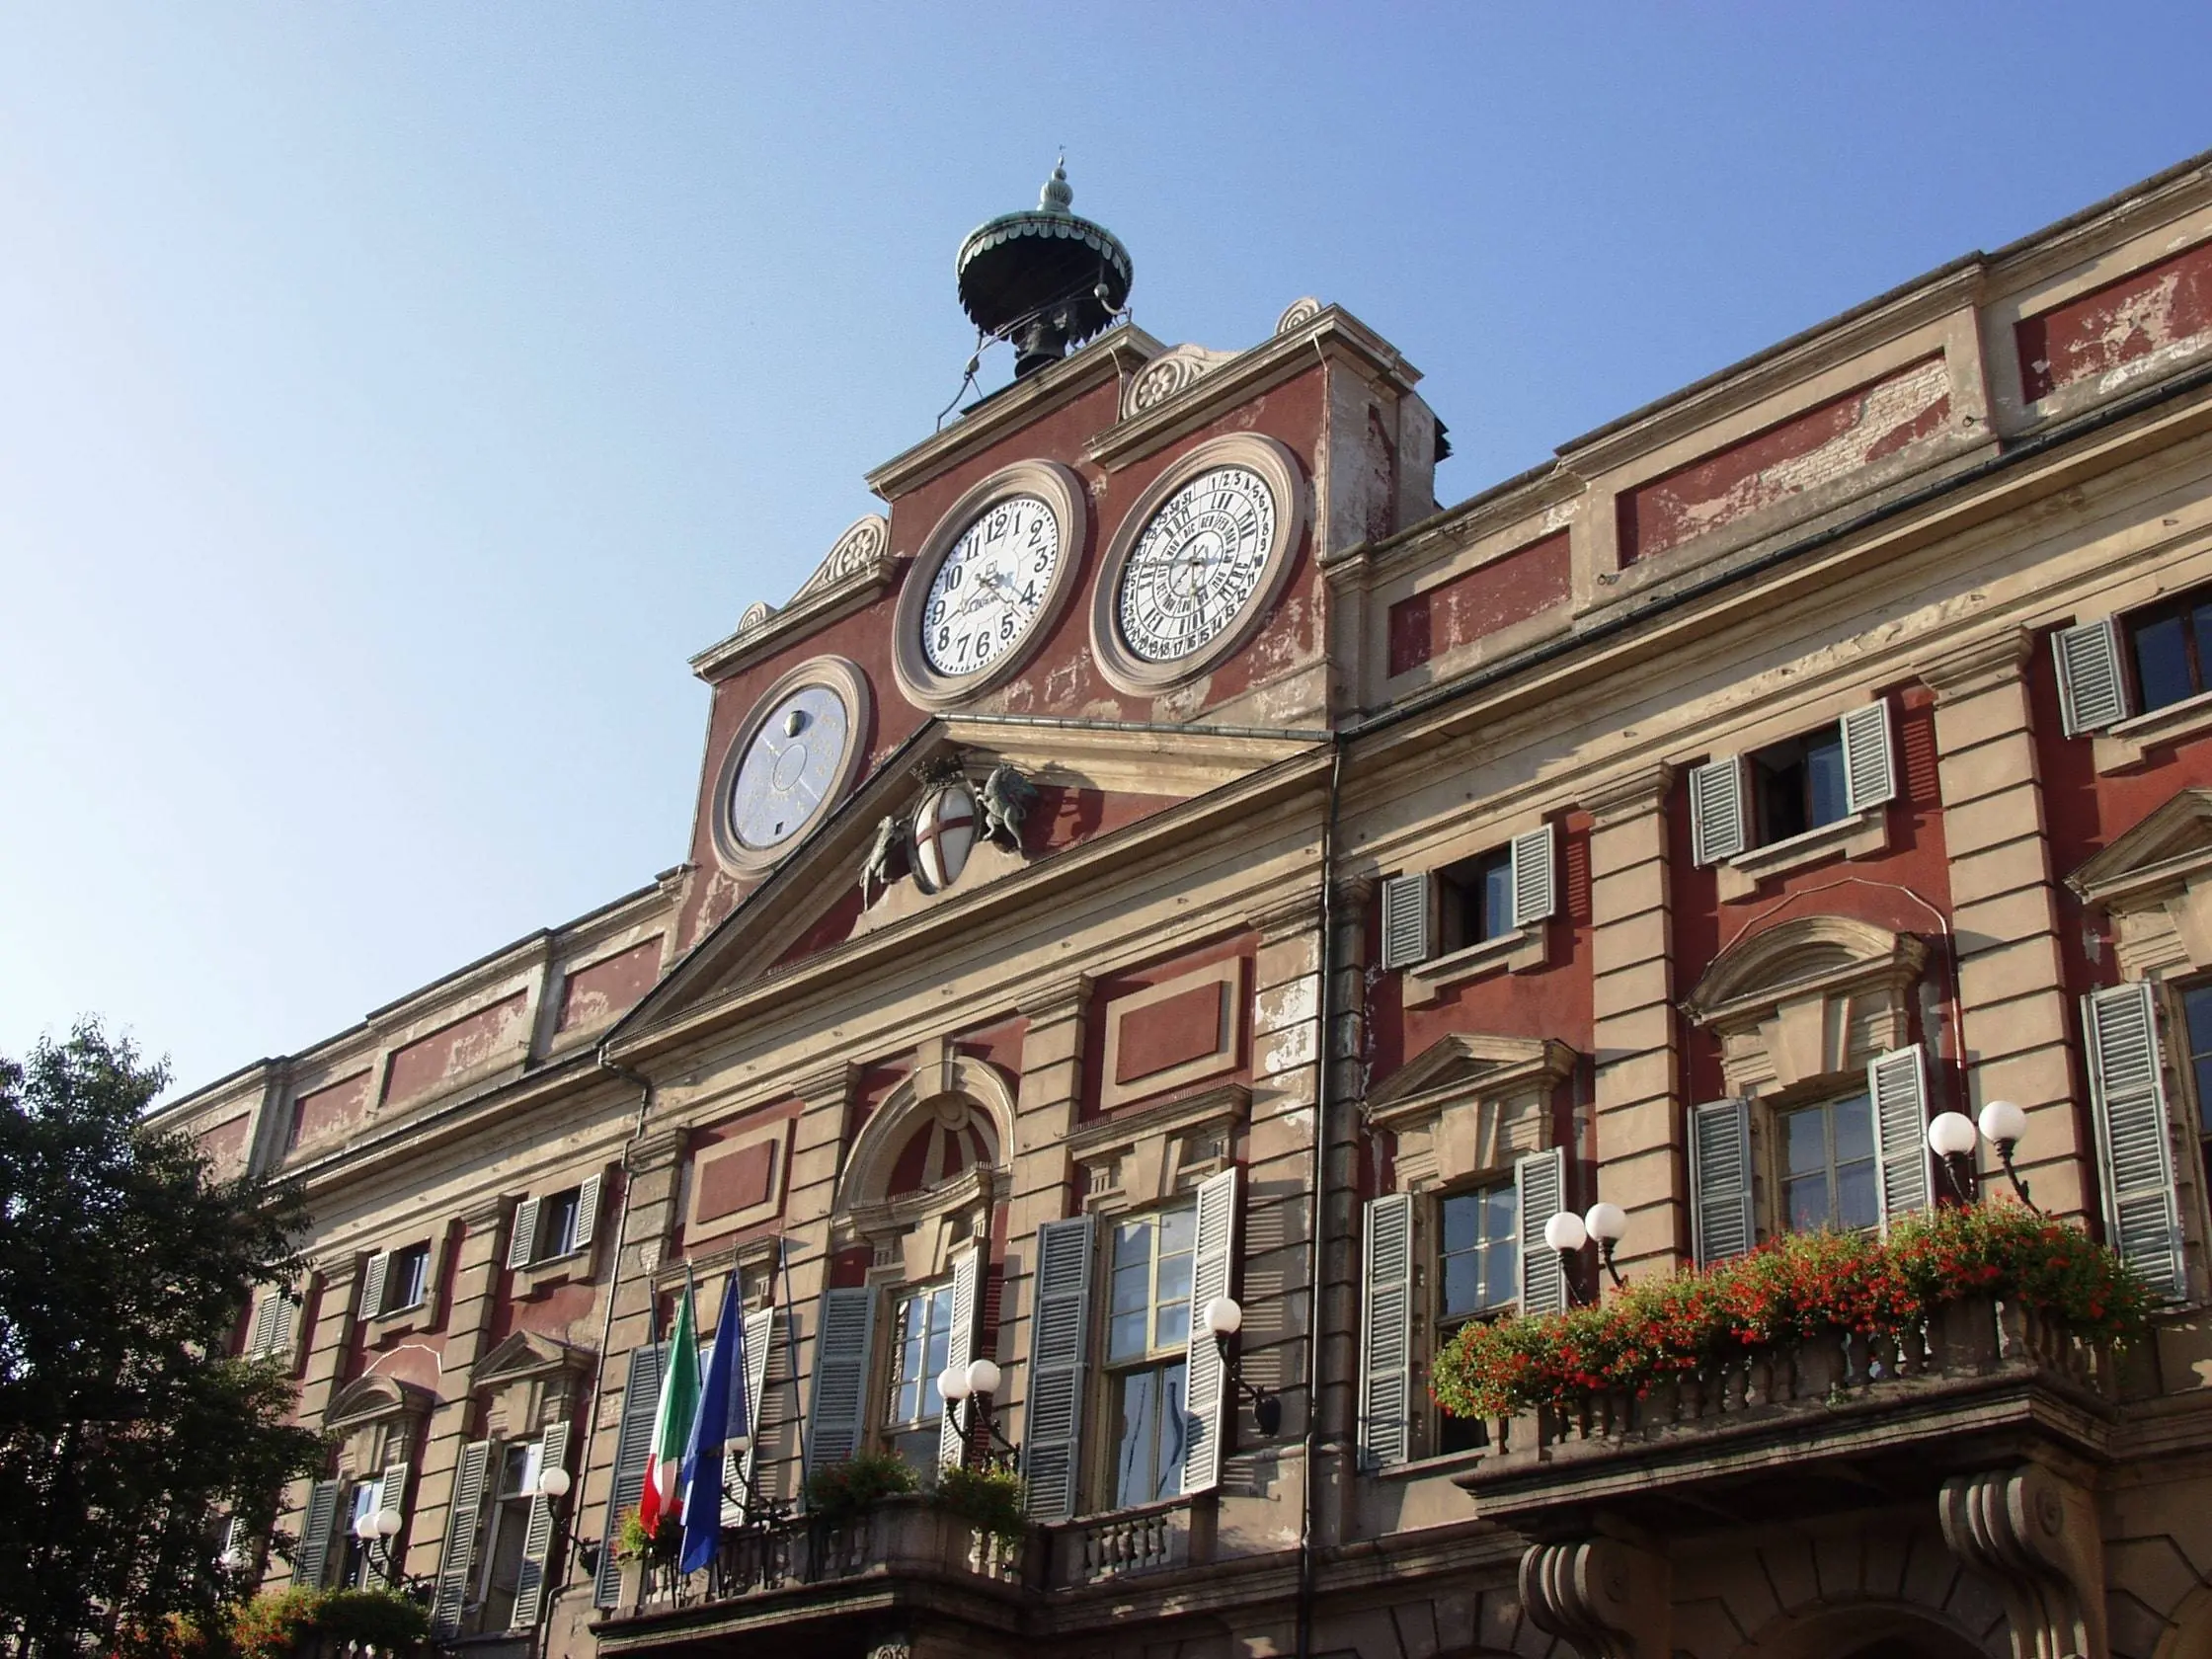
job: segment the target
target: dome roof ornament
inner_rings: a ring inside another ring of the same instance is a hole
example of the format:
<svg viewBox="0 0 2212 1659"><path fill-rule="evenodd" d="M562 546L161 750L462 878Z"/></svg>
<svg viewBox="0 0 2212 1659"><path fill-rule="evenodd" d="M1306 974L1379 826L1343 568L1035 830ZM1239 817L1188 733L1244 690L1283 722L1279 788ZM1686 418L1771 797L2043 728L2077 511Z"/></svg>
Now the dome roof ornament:
<svg viewBox="0 0 2212 1659"><path fill-rule="evenodd" d="M982 225L964 240L955 263L962 308L984 334L1015 344L1017 379L1060 361L1068 350L1107 327L1125 304L1134 277L1130 255L1110 230L1071 213L1073 192L1066 179L1064 154L1041 190L1038 208L1001 215Z"/></svg>

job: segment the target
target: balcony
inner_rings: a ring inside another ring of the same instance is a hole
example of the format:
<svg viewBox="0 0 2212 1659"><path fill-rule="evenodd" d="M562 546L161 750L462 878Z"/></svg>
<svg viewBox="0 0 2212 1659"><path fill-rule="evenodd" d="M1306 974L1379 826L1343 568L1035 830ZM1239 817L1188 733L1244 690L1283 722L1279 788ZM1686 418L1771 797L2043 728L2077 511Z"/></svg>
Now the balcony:
<svg viewBox="0 0 2212 1659"><path fill-rule="evenodd" d="M725 1532L716 1560L697 1575L627 1564L620 1603L594 1627L602 1654L657 1653L709 1644L773 1626L781 1652L842 1654L873 1631L930 1629L953 1640L986 1646L1035 1630L1049 1591L1073 1593L1149 1573L1204 1565L1213 1557L1213 1505L1180 1499L1030 1531L1012 1542L984 1534L920 1496L891 1498L846 1525L827 1526L803 1518Z"/></svg>
<svg viewBox="0 0 2212 1659"><path fill-rule="evenodd" d="M1927 1495L1952 1473L1992 1467L2047 1447L2104 1462L2120 1385L2111 1350L2080 1340L2031 1309L1977 1296L1948 1304L1925 1327L1897 1340L1837 1331L1797 1347L1728 1355L1698 1375L1654 1386L1645 1396L1597 1392L1569 1411L1538 1409L1489 1424L1492 1453L1458 1481L1474 1497L1479 1514L1539 1538L1586 1535L1601 1515L1667 1535L1767 1518L1799 1519L1815 1511Z"/></svg>

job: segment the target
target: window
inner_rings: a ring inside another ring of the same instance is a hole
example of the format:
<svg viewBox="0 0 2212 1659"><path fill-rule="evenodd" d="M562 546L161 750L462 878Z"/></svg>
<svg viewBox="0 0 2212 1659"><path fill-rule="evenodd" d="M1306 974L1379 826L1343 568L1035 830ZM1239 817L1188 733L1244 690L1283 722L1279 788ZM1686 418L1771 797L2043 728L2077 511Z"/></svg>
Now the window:
<svg viewBox="0 0 2212 1659"><path fill-rule="evenodd" d="M2212 668L2212 590L2199 590L2126 619L2126 629L2140 711L2146 713L2188 699L2212 687L2206 672Z"/></svg>
<svg viewBox="0 0 2212 1659"><path fill-rule="evenodd" d="M1113 1508L1141 1505L1175 1495L1180 1489L1188 1433L1184 1400L1196 1215L1195 1205L1121 1221L1114 1228L1106 1351L1113 1459L1105 1496Z"/></svg>
<svg viewBox="0 0 2212 1659"><path fill-rule="evenodd" d="M1758 844L1772 844L1849 817L1841 728L1830 726L1751 753L1748 758L1755 805Z"/></svg>
<svg viewBox="0 0 2212 1659"><path fill-rule="evenodd" d="M414 1308L424 1304L429 1293L430 1267L430 1245L426 1242L393 1252L387 1272L385 1300L380 1312L391 1313Z"/></svg>
<svg viewBox="0 0 2212 1659"><path fill-rule="evenodd" d="M1445 1196L1438 1205L1438 1251L1434 1328L1436 1349L1440 1353L1469 1321L1509 1309L1518 1296L1517 1199L1514 1182L1507 1180ZM1436 1450L1439 1454L1477 1449L1488 1443L1484 1423L1439 1412Z"/></svg>
<svg viewBox="0 0 2212 1659"><path fill-rule="evenodd" d="M947 1282L901 1293L896 1302L896 1324L885 1427L886 1444L925 1480L933 1480L937 1471L942 1404L936 1379L948 1362L954 1297L952 1284Z"/></svg>
<svg viewBox="0 0 2212 1659"><path fill-rule="evenodd" d="M1871 1099L1863 1090L1845 1097L1779 1112L1776 1116L1781 1170L1781 1215L1784 1227L1795 1232L1829 1227L1855 1229L1874 1226L1879 1219L1878 1173Z"/></svg>
<svg viewBox="0 0 2212 1659"><path fill-rule="evenodd" d="M542 1455L542 1442L507 1445L501 1452L500 1473L490 1517L477 1599L483 1606L478 1628L487 1631L508 1629L513 1623L522 1569L524 1546Z"/></svg>
<svg viewBox="0 0 2212 1659"><path fill-rule="evenodd" d="M1502 847L1440 871L1445 885L1442 949L1449 952L1515 932L1513 861L1510 847Z"/></svg>
<svg viewBox="0 0 2212 1659"><path fill-rule="evenodd" d="M2212 980L2185 987L2181 994L2190 1080L2196 1101L2198 1134L2208 1172L2212 1172Z"/></svg>
<svg viewBox="0 0 2212 1659"><path fill-rule="evenodd" d="M382 1482L379 1478L359 1481L353 1488L350 1514L346 1520L345 1552L340 1583L343 1588L372 1588L378 1582L371 1566L369 1545L360 1538L360 1525L365 1518L373 1516L381 1506Z"/></svg>
<svg viewBox="0 0 2212 1659"><path fill-rule="evenodd" d="M576 1249L581 1212L581 1188L571 1188L545 1197L541 1202L539 1214L539 1233L532 1260L543 1260L565 1256Z"/></svg>

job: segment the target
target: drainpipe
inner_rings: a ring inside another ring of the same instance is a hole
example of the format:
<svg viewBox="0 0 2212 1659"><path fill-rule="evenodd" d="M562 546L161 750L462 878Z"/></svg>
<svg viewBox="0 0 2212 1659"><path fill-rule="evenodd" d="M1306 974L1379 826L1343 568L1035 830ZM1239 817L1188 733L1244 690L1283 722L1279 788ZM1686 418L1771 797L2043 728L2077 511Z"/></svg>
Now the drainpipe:
<svg viewBox="0 0 2212 1659"><path fill-rule="evenodd" d="M1343 735L1331 731L1332 755L1321 843L1321 922L1318 1072L1309 1185L1313 1203L1308 1249L1308 1312L1305 1425L1304 1439L1304 1495L1299 1541L1296 1605L1296 1659L1311 1659L1314 1584L1314 1535L1319 1491L1316 1474L1321 1444L1320 1409L1322 1372L1328 1125L1333 1094L1337 907L1334 865L1345 749Z"/></svg>
<svg viewBox="0 0 2212 1659"><path fill-rule="evenodd" d="M604 1379L622 1260L632 1210L631 1156L644 1137L654 1096L654 1084L649 1077L609 1060L602 1047L597 1054L599 1066L635 1084L640 1091L635 1123L622 1150L622 1191L592 1390L583 1446L572 1490L577 1501L571 1511L572 1525L564 1546L558 1551L559 1567L529 1646L532 1659L540 1659L547 1649L557 1604L570 1585L570 1569L578 1543L572 1521L581 1508L584 1482L592 1465L598 1422L598 1385Z"/></svg>

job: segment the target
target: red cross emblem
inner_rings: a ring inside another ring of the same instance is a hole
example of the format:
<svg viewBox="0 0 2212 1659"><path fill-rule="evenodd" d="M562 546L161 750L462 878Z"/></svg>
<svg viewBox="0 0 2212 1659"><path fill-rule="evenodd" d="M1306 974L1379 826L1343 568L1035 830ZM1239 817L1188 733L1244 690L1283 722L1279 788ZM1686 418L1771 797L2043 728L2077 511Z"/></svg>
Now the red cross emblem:
<svg viewBox="0 0 2212 1659"><path fill-rule="evenodd" d="M964 783L951 783L933 792L924 801L915 818L913 830L914 862L918 881L926 891L935 892L950 886L961 874L975 838L977 813L973 796Z"/></svg>

